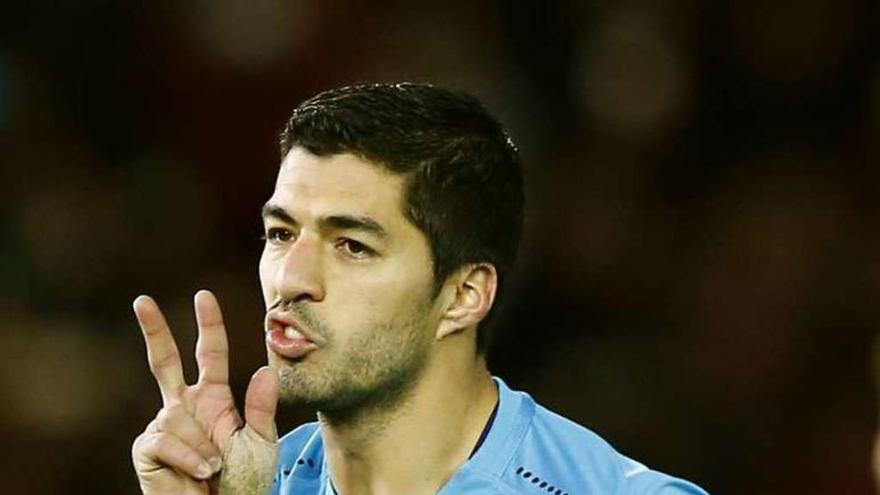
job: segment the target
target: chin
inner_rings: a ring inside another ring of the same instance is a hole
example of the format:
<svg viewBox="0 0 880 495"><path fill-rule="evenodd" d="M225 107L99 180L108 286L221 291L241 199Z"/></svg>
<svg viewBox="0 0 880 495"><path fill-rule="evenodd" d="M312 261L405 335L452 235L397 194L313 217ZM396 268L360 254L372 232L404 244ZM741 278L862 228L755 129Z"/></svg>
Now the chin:
<svg viewBox="0 0 880 495"><path fill-rule="evenodd" d="M335 401L336 394L324 373L314 369L303 362L293 362L280 359L278 364L273 364L278 371L279 385L279 399L286 404L316 408Z"/></svg>
<svg viewBox="0 0 880 495"><path fill-rule="evenodd" d="M289 364L279 369L279 399L283 404L312 409L337 419L352 418L360 412L377 407L382 409L398 401L401 394L397 393L390 394L386 387L381 386L355 385L351 383L337 383L325 374L312 370L307 370L299 366Z"/></svg>

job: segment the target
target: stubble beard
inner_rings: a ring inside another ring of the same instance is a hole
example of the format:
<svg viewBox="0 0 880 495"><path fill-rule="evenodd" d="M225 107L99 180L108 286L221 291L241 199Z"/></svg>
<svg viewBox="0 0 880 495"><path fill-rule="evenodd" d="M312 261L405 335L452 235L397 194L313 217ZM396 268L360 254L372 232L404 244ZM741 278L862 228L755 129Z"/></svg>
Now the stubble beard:
<svg viewBox="0 0 880 495"><path fill-rule="evenodd" d="M326 416L344 420L370 410L394 409L414 387L427 364L430 344L424 335L426 322L423 311L418 311L414 318L397 328L392 324L379 324L361 333L363 337L347 343L345 349L334 348L332 343L297 362L284 361L278 365L280 400L285 403L314 409Z"/></svg>

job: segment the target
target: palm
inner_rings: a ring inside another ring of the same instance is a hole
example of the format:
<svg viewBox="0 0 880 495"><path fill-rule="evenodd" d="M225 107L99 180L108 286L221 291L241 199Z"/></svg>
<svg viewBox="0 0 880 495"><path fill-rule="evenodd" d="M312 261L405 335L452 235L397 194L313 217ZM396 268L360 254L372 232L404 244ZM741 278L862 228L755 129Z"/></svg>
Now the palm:
<svg viewBox="0 0 880 495"><path fill-rule="evenodd" d="M240 428L242 424L241 416L236 409L231 389L228 385L221 384L198 383L186 388L182 395L181 399L186 408L191 411L196 420L201 424L212 440L222 452L227 447L227 443L232 432Z"/></svg>
<svg viewBox="0 0 880 495"><path fill-rule="evenodd" d="M196 297L195 302L199 333L196 349L199 377L197 383L188 386L184 381L179 353L170 330L157 305L149 297L135 301L135 310L145 338L150 366L161 391L164 408L134 445L133 456L136 470L144 493L210 494L223 488L232 493L264 493L262 485L256 490L235 484L232 473L259 472L262 478L270 477L274 462L276 433L274 423L275 403L277 399L277 385L273 372L264 366L255 374L248 388L245 404L246 425L236 408L228 377L228 345L219 306L211 293L202 290ZM143 453L145 449L138 446L141 437L163 433L163 426L172 435L187 428L207 436L210 451L222 453L223 473L214 475L209 481L200 481L171 463L164 463ZM243 450L261 452L259 465L242 465L236 453ZM177 418L176 425L168 425L170 416Z"/></svg>

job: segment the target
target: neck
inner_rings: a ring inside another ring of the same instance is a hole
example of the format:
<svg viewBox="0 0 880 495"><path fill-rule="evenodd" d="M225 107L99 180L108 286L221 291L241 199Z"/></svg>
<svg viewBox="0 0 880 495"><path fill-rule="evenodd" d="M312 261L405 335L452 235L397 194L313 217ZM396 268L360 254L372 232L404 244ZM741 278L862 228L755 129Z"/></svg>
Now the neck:
<svg viewBox="0 0 880 495"><path fill-rule="evenodd" d="M497 400L497 389L488 372L484 356L472 356L456 362L447 356L437 356L429 362L409 393L404 395L395 405L359 411L341 418L319 413L323 441L334 484L341 495L420 493L436 493L469 457L484 428Z"/></svg>

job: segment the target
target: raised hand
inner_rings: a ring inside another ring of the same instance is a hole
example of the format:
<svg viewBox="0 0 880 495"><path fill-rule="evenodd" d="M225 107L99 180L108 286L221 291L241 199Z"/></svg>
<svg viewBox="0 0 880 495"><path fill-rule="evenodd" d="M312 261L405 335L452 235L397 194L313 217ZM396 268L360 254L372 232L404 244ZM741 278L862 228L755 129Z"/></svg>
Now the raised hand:
<svg viewBox="0 0 880 495"><path fill-rule="evenodd" d="M140 296L134 302L134 309L145 340L150 368L158 384L163 399L163 407L141 435L135 439L132 449L132 458L142 491L145 495L172 494L208 494L265 495L270 489L277 452L277 433L274 420L278 394L277 378L273 370L264 366L253 375L245 396L245 422L236 409L228 378L228 343L220 309L216 299L208 290L196 293L194 302L198 328L196 355L199 371L198 381L192 385L185 384L180 356L170 329L156 303L147 296Z"/></svg>

